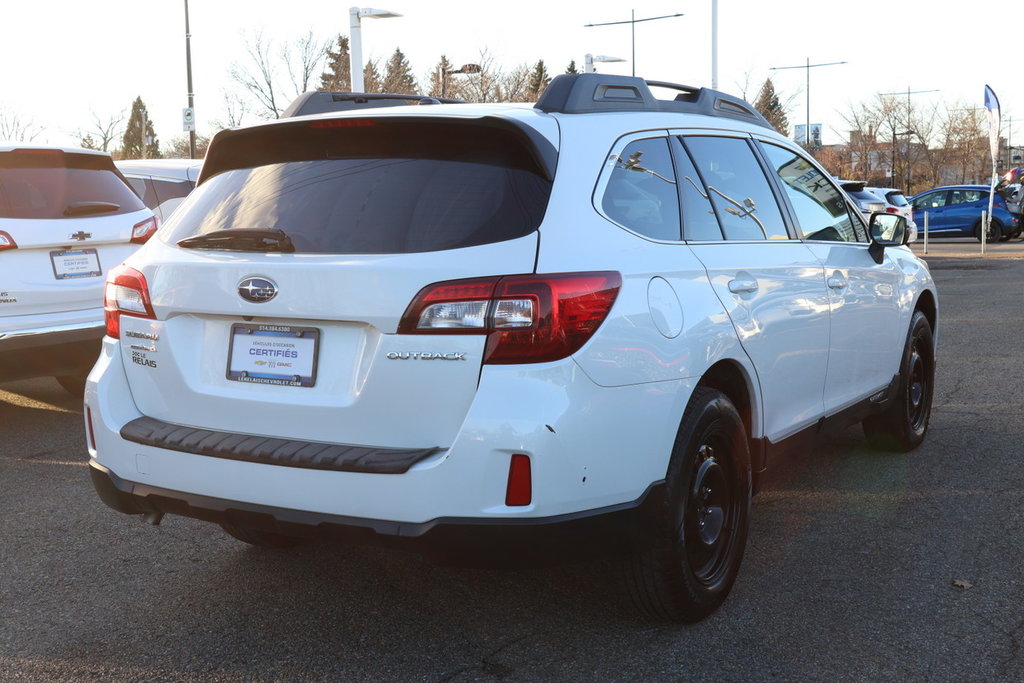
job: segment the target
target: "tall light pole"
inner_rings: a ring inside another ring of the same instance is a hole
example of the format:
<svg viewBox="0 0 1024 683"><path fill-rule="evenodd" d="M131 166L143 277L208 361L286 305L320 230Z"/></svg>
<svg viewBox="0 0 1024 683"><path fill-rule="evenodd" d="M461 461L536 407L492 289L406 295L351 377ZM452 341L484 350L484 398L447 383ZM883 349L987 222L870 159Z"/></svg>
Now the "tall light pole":
<svg viewBox="0 0 1024 683"><path fill-rule="evenodd" d="M585 54L584 73L592 73L596 72L594 65L596 63L626 62L626 60L618 57L603 55L594 55L590 53Z"/></svg>
<svg viewBox="0 0 1024 683"><path fill-rule="evenodd" d="M361 36L361 18L384 18L401 17L401 14L385 10L370 8L351 7L349 11L350 15L350 54L351 88L353 92L363 92L364 88Z"/></svg>
<svg viewBox="0 0 1024 683"><path fill-rule="evenodd" d="M188 109L192 111L194 121L194 99L192 75L190 45L190 34L188 4L188 0L184 0L185 18L186 67L187 71L187 93ZM196 133L193 125L189 133L190 159L196 159Z"/></svg>
<svg viewBox="0 0 1024 683"><path fill-rule="evenodd" d="M806 65L801 65L778 67L770 67L770 70L782 70L799 68L807 70L806 81L806 122L804 146L809 148L810 136L810 79L809 77L811 68L845 64L848 62L843 61L827 63L811 64L808 57Z"/></svg>
<svg viewBox="0 0 1024 683"><path fill-rule="evenodd" d="M639 19L635 19L635 10L631 10L631 19L623 21L601 23L584 25L584 27L595 27L612 25L631 24L632 56L631 61L632 63L632 75L636 77L635 40L635 23L678 17L683 15L682 13Z"/></svg>
<svg viewBox="0 0 1024 683"><path fill-rule="evenodd" d="M711 46L712 54L711 59L712 71L711 88L717 90L718 86L718 0L711 0L712 10L712 31Z"/></svg>

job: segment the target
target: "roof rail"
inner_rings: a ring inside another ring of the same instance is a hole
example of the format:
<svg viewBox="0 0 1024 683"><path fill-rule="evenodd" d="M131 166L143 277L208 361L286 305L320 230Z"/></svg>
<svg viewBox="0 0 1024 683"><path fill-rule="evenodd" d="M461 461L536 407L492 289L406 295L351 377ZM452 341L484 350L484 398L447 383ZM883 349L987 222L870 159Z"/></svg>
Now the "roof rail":
<svg viewBox="0 0 1024 683"><path fill-rule="evenodd" d="M582 114L586 113L640 111L694 113L740 120L774 130L773 126L751 105L742 99L714 90L658 81L646 81L642 78L593 73L580 74L562 74L554 78L535 104L536 108L548 113ZM650 86L681 91L673 100L659 100L651 93Z"/></svg>

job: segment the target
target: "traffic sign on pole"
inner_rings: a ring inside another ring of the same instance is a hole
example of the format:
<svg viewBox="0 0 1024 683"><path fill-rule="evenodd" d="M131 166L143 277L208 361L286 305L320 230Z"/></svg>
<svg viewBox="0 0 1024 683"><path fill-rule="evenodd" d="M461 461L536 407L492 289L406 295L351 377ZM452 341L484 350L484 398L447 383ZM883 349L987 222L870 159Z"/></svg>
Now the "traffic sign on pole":
<svg viewBox="0 0 1024 683"><path fill-rule="evenodd" d="M182 119L183 131L195 131L195 124L194 109L191 107L187 107L182 109Z"/></svg>

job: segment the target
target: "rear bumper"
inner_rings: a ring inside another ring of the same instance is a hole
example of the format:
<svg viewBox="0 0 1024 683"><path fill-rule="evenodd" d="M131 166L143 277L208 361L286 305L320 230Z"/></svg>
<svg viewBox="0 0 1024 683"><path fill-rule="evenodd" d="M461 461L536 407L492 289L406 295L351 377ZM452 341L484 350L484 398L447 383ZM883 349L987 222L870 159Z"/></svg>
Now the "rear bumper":
<svg viewBox="0 0 1024 683"><path fill-rule="evenodd" d="M104 324L94 322L70 324L0 332L0 380L17 379L49 375L84 374L91 368L99 355L105 330Z"/></svg>
<svg viewBox="0 0 1024 683"><path fill-rule="evenodd" d="M89 463L92 482L102 501L113 509L126 514L166 513L217 523L228 523L305 538L338 540L349 543L394 547L413 551L448 561L510 564L568 560L625 552L644 540L655 526L659 511L664 505L664 482L655 482L635 501L597 509L548 517L518 518L474 518L440 517L420 524L317 513L221 499L165 489L123 479L93 460Z"/></svg>

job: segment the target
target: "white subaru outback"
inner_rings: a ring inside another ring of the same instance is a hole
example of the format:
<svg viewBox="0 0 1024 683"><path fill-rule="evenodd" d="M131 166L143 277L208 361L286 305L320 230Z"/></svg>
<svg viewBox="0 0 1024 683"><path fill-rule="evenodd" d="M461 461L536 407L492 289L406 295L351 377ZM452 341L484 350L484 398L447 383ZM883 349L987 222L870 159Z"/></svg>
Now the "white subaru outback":
<svg viewBox="0 0 1024 683"><path fill-rule="evenodd" d="M535 106L436 104L301 117L218 133L204 164L199 186L149 243L107 278L105 346L86 389L86 424L92 479L104 503L156 523L168 512L213 521L244 542L278 547L318 536L465 554L626 551L633 596L655 617L691 622L712 613L734 584L746 541L753 483L786 451L803 446L827 422L862 423L869 438L896 451L919 446L928 427L933 383L938 299L927 267L905 247L905 219L888 213L872 216L868 226L826 172L742 101L714 91L600 74L557 76ZM675 89L675 100L656 100L650 87Z"/></svg>

